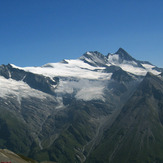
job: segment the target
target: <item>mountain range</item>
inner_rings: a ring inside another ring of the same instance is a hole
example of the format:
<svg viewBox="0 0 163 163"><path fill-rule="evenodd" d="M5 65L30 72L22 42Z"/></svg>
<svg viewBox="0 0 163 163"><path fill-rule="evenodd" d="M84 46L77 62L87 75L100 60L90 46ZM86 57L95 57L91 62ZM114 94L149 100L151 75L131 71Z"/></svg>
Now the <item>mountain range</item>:
<svg viewBox="0 0 163 163"><path fill-rule="evenodd" d="M12 64L4 65L0 65L0 149L7 149L38 161L50 161L62 163L73 163L79 162L100 163L104 162L115 163L147 163L154 162L159 163L163 162L163 125L163 69L156 66L146 61L140 61L135 59L123 49L119 48L114 54L110 53L106 56L96 51L90 51L83 54L80 58L72 60L65 59L57 63L49 63L39 67L19 67Z"/></svg>

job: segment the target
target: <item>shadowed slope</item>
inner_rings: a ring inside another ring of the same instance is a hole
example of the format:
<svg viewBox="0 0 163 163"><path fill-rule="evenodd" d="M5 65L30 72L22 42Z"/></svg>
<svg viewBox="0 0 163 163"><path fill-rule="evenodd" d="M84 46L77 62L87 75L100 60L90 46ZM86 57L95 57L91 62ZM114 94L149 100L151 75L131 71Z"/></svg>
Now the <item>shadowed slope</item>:
<svg viewBox="0 0 163 163"><path fill-rule="evenodd" d="M163 125L162 127L163 119L163 81L157 77L151 74L147 74L147 75L131 98L130 98L126 104L110 129L106 131L105 136L102 142L95 150L89 158L87 162L104 162L117 163L122 162L129 163L134 162L139 163L154 162L159 163L163 162L163 138L162 140L163 134Z"/></svg>

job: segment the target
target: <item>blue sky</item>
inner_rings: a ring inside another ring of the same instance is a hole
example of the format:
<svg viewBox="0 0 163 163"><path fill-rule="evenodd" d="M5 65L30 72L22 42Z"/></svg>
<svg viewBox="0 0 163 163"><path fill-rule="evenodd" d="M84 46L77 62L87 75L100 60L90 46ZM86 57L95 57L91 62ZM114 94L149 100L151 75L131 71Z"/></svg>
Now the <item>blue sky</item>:
<svg viewBox="0 0 163 163"><path fill-rule="evenodd" d="M98 51L105 55L110 52L113 53L117 51L119 47L123 48L136 59L141 60L147 60L160 67L163 67L163 0L0 0L0 64L5 64L12 63L18 66L39 66L51 62L57 62L63 59L75 59L79 57L87 51Z"/></svg>

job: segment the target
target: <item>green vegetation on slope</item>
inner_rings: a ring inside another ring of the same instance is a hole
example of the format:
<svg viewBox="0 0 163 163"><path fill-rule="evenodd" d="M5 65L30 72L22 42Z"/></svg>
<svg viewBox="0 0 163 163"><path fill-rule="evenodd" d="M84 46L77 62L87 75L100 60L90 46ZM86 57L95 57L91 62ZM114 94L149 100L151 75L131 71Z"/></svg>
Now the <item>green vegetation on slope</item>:
<svg viewBox="0 0 163 163"><path fill-rule="evenodd" d="M158 78L151 75L148 75L141 84L138 89L126 104L123 108L120 114L110 129L106 131L103 140L95 150L94 150L86 162L91 163L104 163L102 162L117 163L121 162L130 163L162 163L163 161L163 128L162 124L163 116L159 117L161 116L163 111L163 82Z"/></svg>
<svg viewBox="0 0 163 163"><path fill-rule="evenodd" d="M16 116L9 111L5 110L2 108L0 108L0 148L6 148L11 150L17 153L21 153L26 155L29 153L31 144L32 144L32 139L29 134L28 131L27 126L19 120L18 119Z"/></svg>

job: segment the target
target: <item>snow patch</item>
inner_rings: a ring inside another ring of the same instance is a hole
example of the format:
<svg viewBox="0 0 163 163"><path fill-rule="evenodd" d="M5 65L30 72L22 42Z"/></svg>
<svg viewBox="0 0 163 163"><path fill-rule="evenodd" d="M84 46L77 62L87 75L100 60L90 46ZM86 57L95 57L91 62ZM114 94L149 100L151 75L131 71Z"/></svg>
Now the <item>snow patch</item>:
<svg viewBox="0 0 163 163"><path fill-rule="evenodd" d="M77 92L76 96L75 97L80 100L88 101L93 100L99 100L99 99L103 101L105 101L103 94L103 91L104 87L92 87L90 88L84 88Z"/></svg>
<svg viewBox="0 0 163 163"><path fill-rule="evenodd" d="M156 66L148 64L142 64L143 68L144 66L147 71L152 73L156 75L159 75L161 72L156 71L158 70L152 69L156 67Z"/></svg>
<svg viewBox="0 0 163 163"><path fill-rule="evenodd" d="M93 54L89 52L85 52L87 53L86 54L91 55Z"/></svg>
<svg viewBox="0 0 163 163"><path fill-rule="evenodd" d="M151 70L151 69L155 67L154 65L146 64L140 64L147 69Z"/></svg>
<svg viewBox="0 0 163 163"><path fill-rule="evenodd" d="M147 72L147 70L139 67L134 66L130 64L120 64L119 67L120 67L125 71L129 72L136 75L145 76Z"/></svg>
<svg viewBox="0 0 163 163"><path fill-rule="evenodd" d="M117 54L110 54L108 59L110 63L112 63L114 65L118 63L119 63L119 55Z"/></svg>
<svg viewBox="0 0 163 163"><path fill-rule="evenodd" d="M80 99L78 100L83 100L87 101L95 99L99 99L104 101L104 97L103 96L104 92L103 91L106 86L106 83L109 81L93 80L84 79L81 79L77 80L70 80L60 81L60 83L57 88L55 92L56 92L58 96L62 96L64 94L74 94L75 98Z"/></svg>
<svg viewBox="0 0 163 163"><path fill-rule="evenodd" d="M0 77L0 97L2 98L6 98L11 97L11 95L15 97L16 97L16 98L20 105L21 103L21 98L23 98L36 97L41 99L45 99L48 95L40 91L33 89L27 84L22 81L17 81L10 78L11 79L7 79L1 76Z"/></svg>

